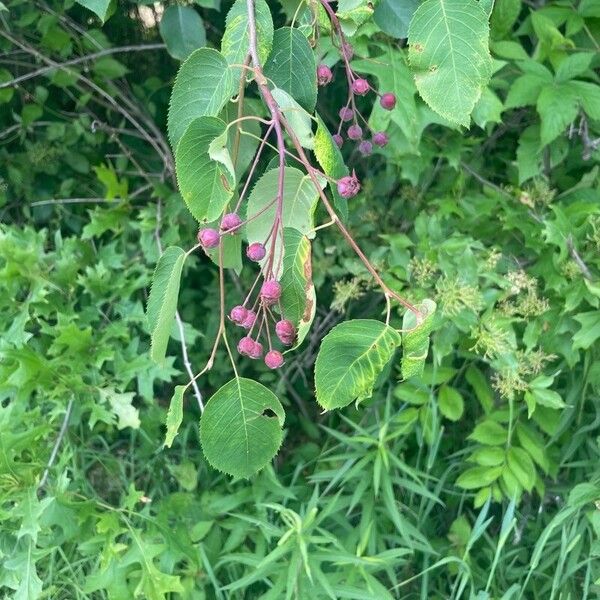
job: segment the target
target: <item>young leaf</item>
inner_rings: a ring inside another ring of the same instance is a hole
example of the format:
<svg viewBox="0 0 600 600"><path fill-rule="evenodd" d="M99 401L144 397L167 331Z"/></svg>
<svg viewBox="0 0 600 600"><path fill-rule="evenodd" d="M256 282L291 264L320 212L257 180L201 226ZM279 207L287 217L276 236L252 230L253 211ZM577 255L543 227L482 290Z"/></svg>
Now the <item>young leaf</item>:
<svg viewBox="0 0 600 600"><path fill-rule="evenodd" d="M183 397L186 387L186 386L179 385L175 387L175 389L171 399L169 409L167 414L166 423L167 430L164 443L165 446L170 448L177 434L183 418Z"/></svg>
<svg viewBox="0 0 600 600"><path fill-rule="evenodd" d="M306 37L297 28L284 27L275 31L273 39L273 49L264 67L265 76L273 82L274 86L283 90L291 96L306 110L312 114L315 108L317 97L316 62L314 53Z"/></svg>
<svg viewBox="0 0 600 600"><path fill-rule="evenodd" d="M422 374L427 356L429 345L429 338L433 325L433 318L436 308L436 304L433 300L425 299L418 308L423 314L423 319L419 324L415 315L411 310L406 312L403 319L403 351L401 366L402 377L405 379Z"/></svg>
<svg viewBox="0 0 600 600"><path fill-rule="evenodd" d="M147 318L151 339L151 357L155 362L160 363L164 361L168 340L176 310L182 269L185 258L185 252L180 247L168 247L160 257L154 273L151 290L147 307Z"/></svg>
<svg viewBox="0 0 600 600"><path fill-rule="evenodd" d="M409 27L409 60L420 95L433 110L450 121L467 127L472 110L491 76L492 64L488 46L489 31L488 16L477 0L426 0L416 11Z"/></svg>
<svg viewBox="0 0 600 600"><path fill-rule="evenodd" d="M316 397L319 404L327 410L345 406L355 401L365 400L371 396L376 379L390 360L396 348L401 342L400 335L392 328L381 322L374 320L358 319L338 324L323 340L315 363L315 375Z"/></svg>
<svg viewBox="0 0 600 600"><path fill-rule="evenodd" d="M283 408L275 395L267 388L253 380L241 378L235 378L219 389L209 400L202 415L200 423L200 438L204 454L212 467L238 478L247 478L266 466L275 455L281 445L285 415Z"/></svg>
<svg viewBox="0 0 600 600"><path fill-rule="evenodd" d="M193 216L200 222L205 223L218 219L233 194L235 183L235 177L228 151L224 145L228 139L224 138L226 123L215 117L205 116L194 120L189 126L180 140L175 154L177 178L182 197ZM214 143L223 135L223 145L216 151Z"/></svg>
<svg viewBox="0 0 600 600"><path fill-rule="evenodd" d="M225 58L217 50L206 48L200 48L192 53L180 67L172 91L169 108L167 125L169 137L173 149L177 150L177 144L192 121L201 116L216 116L235 93L236 89L236 83Z"/></svg>
<svg viewBox="0 0 600 600"><path fill-rule="evenodd" d="M285 252L283 262L283 270L280 282L282 287L281 305L283 317L293 322L297 330L297 336L294 348L301 344L309 330L315 315L316 307L316 297L312 277L311 244L308 238L293 228L284 228L284 242Z"/></svg>
<svg viewBox="0 0 600 600"><path fill-rule="evenodd" d="M178 60L185 60L193 51L206 45L206 35L203 21L197 12L192 8L188 6L172 5L165 10L160 22L159 29L161 36L165 42L168 51L171 56Z"/></svg>
<svg viewBox="0 0 600 600"><path fill-rule="evenodd" d="M247 0L236 0L227 15L225 30L221 42L221 52L230 65L242 65L249 52L249 22L247 4ZM261 63L265 63L271 51L273 43L274 28L270 9L265 0L254 0L254 10L256 23L258 52ZM238 66L231 66L235 81L239 80L243 69Z"/></svg>

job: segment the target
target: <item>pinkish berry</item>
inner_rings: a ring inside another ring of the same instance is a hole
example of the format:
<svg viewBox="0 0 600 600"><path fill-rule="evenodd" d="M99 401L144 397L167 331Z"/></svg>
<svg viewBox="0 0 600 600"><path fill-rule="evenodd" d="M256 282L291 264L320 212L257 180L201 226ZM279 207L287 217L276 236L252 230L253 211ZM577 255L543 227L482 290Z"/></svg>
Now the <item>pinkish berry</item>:
<svg viewBox="0 0 600 600"><path fill-rule="evenodd" d="M358 148L361 154L365 156L370 155L372 152L372 143L369 141L365 140L360 143Z"/></svg>
<svg viewBox="0 0 600 600"><path fill-rule="evenodd" d="M357 195L361 188L360 183L356 177L354 173L350 176L346 176L337 181L337 189L339 193L342 197L347 199L351 198Z"/></svg>
<svg viewBox="0 0 600 600"><path fill-rule="evenodd" d="M340 148L343 146L343 139L341 135L339 134L334 134L332 137L332 138L336 145Z"/></svg>
<svg viewBox="0 0 600 600"><path fill-rule="evenodd" d="M266 254L266 249L264 245L258 242L256 242L249 245L246 251L246 255L251 261L258 262L264 258Z"/></svg>
<svg viewBox="0 0 600 600"><path fill-rule="evenodd" d="M280 351L272 350L266 354L264 361L267 367L271 369L278 369L284 364L284 360L283 356Z"/></svg>
<svg viewBox="0 0 600 600"><path fill-rule="evenodd" d="M317 81L319 86L324 86L330 83L333 77L331 69L326 65L320 64L317 69Z"/></svg>
<svg viewBox="0 0 600 600"><path fill-rule="evenodd" d="M253 343L253 346L251 350L248 355L251 359L258 359L262 356L263 352L263 345L259 342L258 341Z"/></svg>
<svg viewBox="0 0 600 600"><path fill-rule="evenodd" d="M339 116L341 120L346 122L351 120L354 116L354 112L352 108L348 107L342 107L339 111Z"/></svg>
<svg viewBox="0 0 600 600"><path fill-rule="evenodd" d="M251 310L247 310L247 315L246 317L241 324L242 327L248 330L252 328L254 325L256 321L257 316L255 312Z"/></svg>
<svg viewBox="0 0 600 600"><path fill-rule="evenodd" d="M275 280L270 280L263 283L261 290L260 295L263 301L267 304L272 304L276 303L279 299L281 295L281 286L279 282Z"/></svg>
<svg viewBox="0 0 600 600"><path fill-rule="evenodd" d="M197 237L199 243L205 248L216 248L219 244L220 236L218 232L214 229L206 228L199 231Z"/></svg>
<svg viewBox="0 0 600 600"><path fill-rule="evenodd" d="M238 305L231 309L229 317L231 321L239 325L240 325L244 322L248 315L248 311L244 306Z"/></svg>
<svg viewBox="0 0 600 600"><path fill-rule="evenodd" d="M248 336L244 336L246 337L241 338L237 346L238 352L243 355L250 356L254 348L255 342Z"/></svg>
<svg viewBox="0 0 600 600"><path fill-rule="evenodd" d="M234 213L228 213L223 216L220 227L221 227L221 230L226 232L232 230L231 233L235 233L235 231L242 223L241 219L238 214Z"/></svg>
<svg viewBox="0 0 600 600"><path fill-rule="evenodd" d="M372 140L373 144L374 144L380 147L384 147L389 141L389 139L386 133L382 132L376 132L373 136Z"/></svg>
<svg viewBox="0 0 600 600"><path fill-rule="evenodd" d="M353 57L354 56L354 52L353 48L348 42L344 42L342 45L342 52L346 59L346 60L350 61Z"/></svg>
<svg viewBox="0 0 600 600"><path fill-rule="evenodd" d="M347 133L348 133L348 137L353 140L357 140L361 139L362 135L362 129L359 125L355 124L349 127Z"/></svg>
<svg viewBox="0 0 600 600"><path fill-rule="evenodd" d="M396 98L395 94L391 93L384 93L380 99L380 103L383 108L387 110L393 110L396 104Z"/></svg>
<svg viewBox="0 0 600 600"><path fill-rule="evenodd" d="M296 335L296 331L294 326L292 322L284 319L285 320L278 321L275 326L275 331L277 336L282 343L286 345L292 345L295 339Z"/></svg>
<svg viewBox="0 0 600 600"><path fill-rule="evenodd" d="M358 78L352 82L352 90L355 94L360 95L364 95L368 92L370 88L369 84L367 80L360 78Z"/></svg>

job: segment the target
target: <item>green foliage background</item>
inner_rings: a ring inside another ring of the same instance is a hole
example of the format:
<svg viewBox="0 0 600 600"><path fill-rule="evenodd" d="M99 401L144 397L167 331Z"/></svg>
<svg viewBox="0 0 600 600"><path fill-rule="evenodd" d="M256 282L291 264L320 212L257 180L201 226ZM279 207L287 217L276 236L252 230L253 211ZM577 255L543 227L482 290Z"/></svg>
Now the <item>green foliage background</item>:
<svg viewBox="0 0 600 600"><path fill-rule="evenodd" d="M387 368L369 401L325 414L314 400L312 370L320 340L336 324L348 318L379 319L385 308L363 267L332 229L322 230L313 243L313 273L319 306L312 331L279 375L243 361L239 371L276 392L286 410L283 446L275 462L249 481L235 481L211 469L202 456L198 438L199 409L191 394L184 396L182 429L169 448L163 448L167 410L174 385L187 382L175 326L163 366L152 363L144 310L160 246L192 246L197 227L178 192L165 130L169 95L179 63L166 52L180 59L205 41L204 33L179 31L177 23L203 22L208 46L219 47L230 2L209 0L169 5L170 16L159 31L156 8L143 2L4 1L0 6L0 542L0 596L8 598L114 599L445 598L590 598L599 596L600 395L600 84L600 7L597 0L530 2L496 0L490 17L491 79L474 108L468 129L434 113L445 98L435 85L418 95L406 45L380 32L404 38L417 3L380 0L373 12L366 2L346 0L337 4L357 52L352 65L397 93L400 107L391 114L363 105L374 129L388 128L391 144L366 160L345 149L345 162L359 173L365 192L350 202L348 225L389 284L416 302L432 297L437 303L428 361L423 373L402 382L399 359ZM216 268L198 253L186 261L178 305L192 364L203 365L218 325ZM231 366L220 350L213 369L198 381L205 399L232 377ZM343 92L339 80L319 93L317 110L331 127ZM269 2L277 28L303 17L296 1ZM51 469L44 473L66 414L67 430ZM227 281L231 299L251 275L243 273ZM175 12L192 10L197 17L178 19ZM330 57L324 39L316 52Z"/></svg>

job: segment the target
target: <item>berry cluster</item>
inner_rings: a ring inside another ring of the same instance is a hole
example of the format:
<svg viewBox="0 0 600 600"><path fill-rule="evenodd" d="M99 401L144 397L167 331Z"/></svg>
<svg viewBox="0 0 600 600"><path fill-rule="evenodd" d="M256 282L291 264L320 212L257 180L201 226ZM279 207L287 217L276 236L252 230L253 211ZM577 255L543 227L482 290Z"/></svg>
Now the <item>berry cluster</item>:
<svg viewBox="0 0 600 600"><path fill-rule="evenodd" d="M243 304L235 306L229 311L229 320L246 331L246 335L239 340L237 347L239 354L256 360L264 357L265 365L271 369L277 369L285 363L282 352L273 348L271 326L274 325L274 336L285 346L292 346L296 338L296 330L294 324L286 319L277 317L274 313L275 306L280 316L282 313L281 300L282 288L280 282L273 278L265 279L255 300L251 302L252 293L263 274L259 273ZM244 223L236 213L227 213L221 220L220 231L210 228L203 228L198 233L198 242L206 250L218 247L222 235L235 235ZM267 251L264 243L252 242L246 249L246 257L253 262L259 262L266 257ZM268 350L265 355L263 342L267 344Z"/></svg>

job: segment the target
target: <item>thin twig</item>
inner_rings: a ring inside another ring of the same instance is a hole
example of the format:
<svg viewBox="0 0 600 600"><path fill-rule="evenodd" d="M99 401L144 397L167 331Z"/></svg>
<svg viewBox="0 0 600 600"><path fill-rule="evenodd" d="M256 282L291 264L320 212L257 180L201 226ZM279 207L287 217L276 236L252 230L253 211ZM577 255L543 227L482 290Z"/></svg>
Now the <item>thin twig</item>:
<svg viewBox="0 0 600 600"><path fill-rule="evenodd" d="M573 239L571 235L569 235L566 240L566 244L570 255L572 259L576 264L581 272L584 278L591 280L593 279L593 275L577 251L574 245Z"/></svg>

